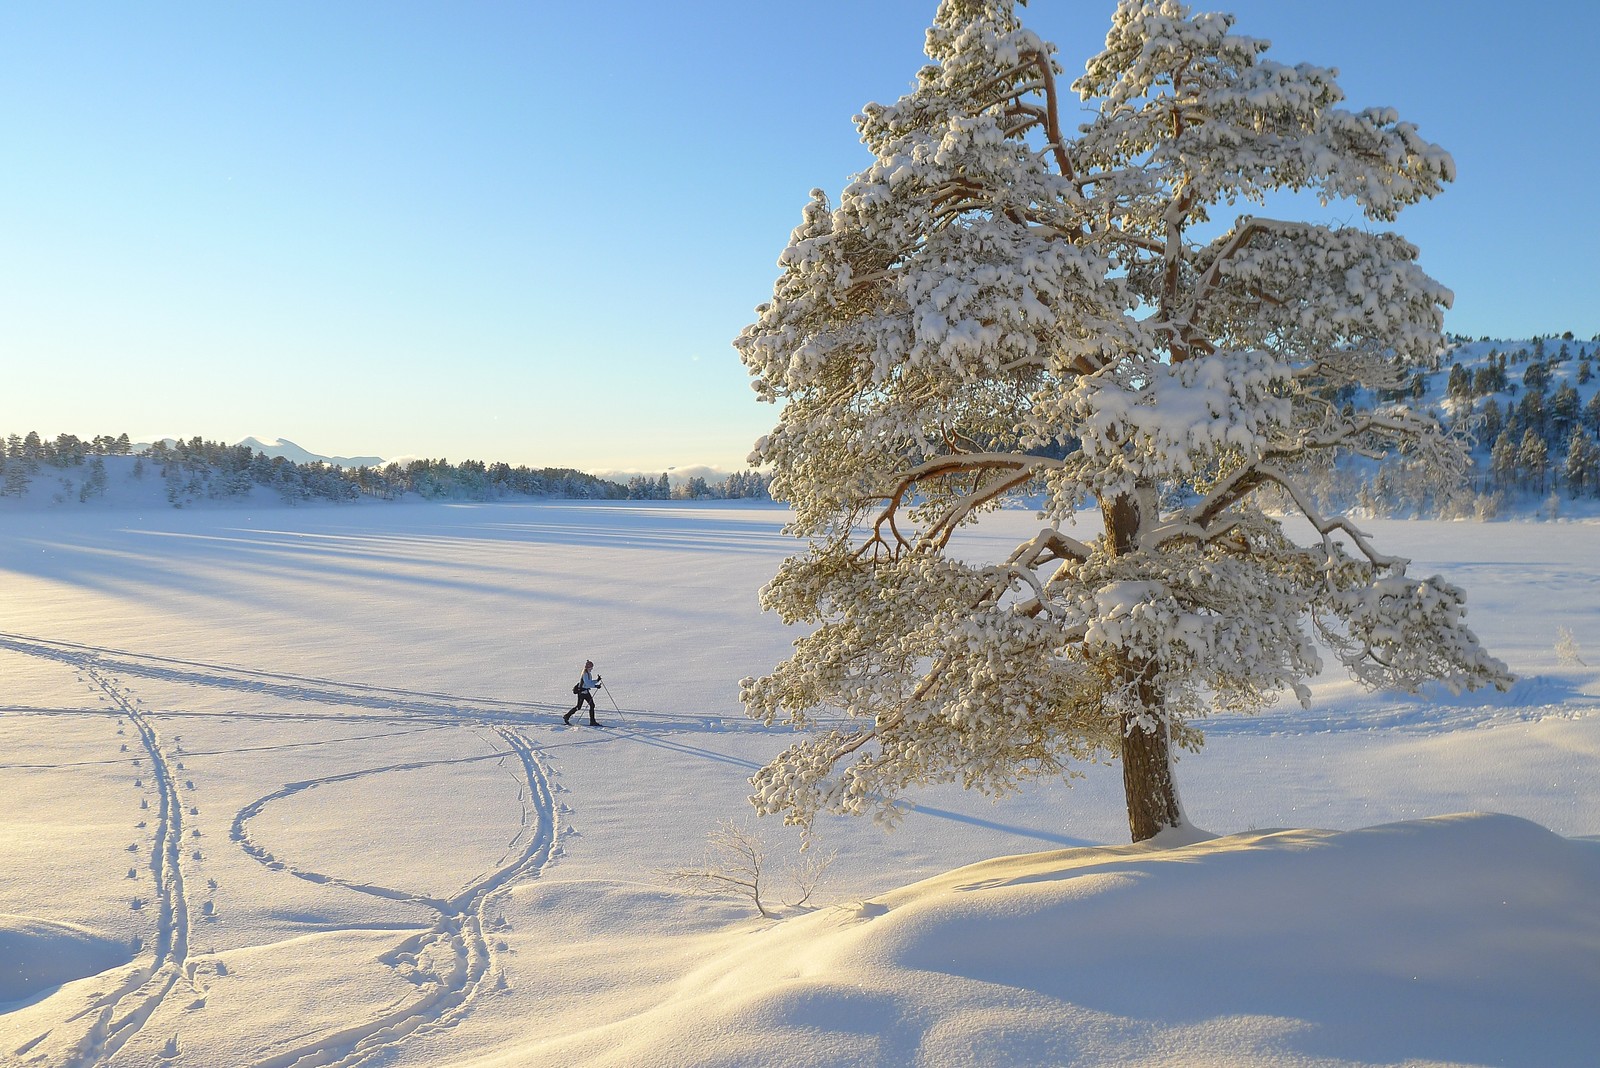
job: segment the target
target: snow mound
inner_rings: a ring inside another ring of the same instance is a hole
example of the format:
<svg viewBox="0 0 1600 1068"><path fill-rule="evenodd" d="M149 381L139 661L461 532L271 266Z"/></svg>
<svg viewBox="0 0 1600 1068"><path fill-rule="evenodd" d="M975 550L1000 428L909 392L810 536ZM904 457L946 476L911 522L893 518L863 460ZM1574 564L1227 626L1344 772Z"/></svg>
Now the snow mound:
<svg viewBox="0 0 1600 1068"><path fill-rule="evenodd" d="M19 1001L64 983L89 976L126 963L132 959L132 949L124 943L108 939L82 927L11 914L0 914L0 1003Z"/></svg>
<svg viewBox="0 0 1600 1068"><path fill-rule="evenodd" d="M1592 1000L1600 979L1600 850L1510 816L1470 813L1349 831L1280 830L1175 845L1084 848L1003 858L962 868L849 907L827 909L764 928L684 978L658 1007L587 1038L584 1063L734 1065L1228 1064L1458 1062L1554 1066L1591 1064L1600 1031Z"/></svg>

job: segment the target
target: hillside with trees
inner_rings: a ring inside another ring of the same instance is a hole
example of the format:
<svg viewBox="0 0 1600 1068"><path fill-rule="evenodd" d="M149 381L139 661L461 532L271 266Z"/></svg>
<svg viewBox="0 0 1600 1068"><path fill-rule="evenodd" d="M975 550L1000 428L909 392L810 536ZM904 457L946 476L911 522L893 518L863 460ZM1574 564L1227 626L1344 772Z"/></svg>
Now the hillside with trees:
<svg viewBox="0 0 1600 1068"><path fill-rule="evenodd" d="M1308 489L1321 504L1375 517L1530 519L1600 514L1600 380L1595 365L1600 355L1600 337L1582 341L1569 332L1520 340L1451 336L1438 356L1404 365L1402 388L1371 391L1346 388L1336 396L1341 404L1356 408L1402 404L1436 418L1449 435L1463 443L1467 463L1459 486L1445 486L1417 477L1411 458L1402 454L1385 462L1353 455L1308 480Z"/></svg>
<svg viewBox="0 0 1600 1068"><path fill-rule="evenodd" d="M1474 514L1484 518L1532 511L1550 516L1600 500L1600 387L1595 366L1600 337L1582 341L1567 333L1523 341L1456 339L1434 371L1416 371L1411 393L1439 411L1442 421L1472 436ZM1387 485L1374 485L1367 503L1376 511L1408 505L1389 494Z"/></svg>
<svg viewBox="0 0 1600 1068"><path fill-rule="evenodd" d="M104 500L142 503L162 499L174 508L219 501L277 502L290 505L312 502L352 502L362 500L490 501L510 499L689 500L766 497L767 477L755 472L737 473L716 484L699 477L674 486L664 472L659 478L636 477L624 484L568 468L541 468L471 460L421 459L350 468L318 461L298 462L249 447L195 438L135 446L126 434L81 439L68 433L48 439L33 431L6 437L0 451L0 502L30 500L57 505Z"/></svg>

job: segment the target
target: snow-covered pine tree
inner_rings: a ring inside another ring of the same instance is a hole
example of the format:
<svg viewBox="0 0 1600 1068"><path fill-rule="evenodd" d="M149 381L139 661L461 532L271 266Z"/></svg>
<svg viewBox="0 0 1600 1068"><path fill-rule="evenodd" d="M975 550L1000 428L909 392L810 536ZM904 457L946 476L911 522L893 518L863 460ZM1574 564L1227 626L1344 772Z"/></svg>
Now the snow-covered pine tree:
<svg viewBox="0 0 1600 1068"><path fill-rule="evenodd" d="M1600 450L1580 427L1570 433L1563 473L1569 494L1573 499L1584 493L1596 497L1600 488Z"/></svg>
<svg viewBox="0 0 1600 1068"><path fill-rule="evenodd" d="M25 495L32 480L21 460L13 458L5 465L3 474L4 479L0 494L14 496L20 499Z"/></svg>
<svg viewBox="0 0 1600 1068"><path fill-rule="evenodd" d="M914 90L891 106L869 105L855 121L876 161L847 185L836 207L815 190L783 255L773 297L735 342L762 398L783 407L751 461L772 466L774 495L793 506L792 533L809 540L763 590L764 606L812 629L770 675L742 683L748 713L808 733L754 776L756 808L805 825L820 811L895 813L894 800L910 785L947 781L999 793L1032 776L1072 776L1076 761L1120 757L1134 841L1184 823L1172 774L1172 745L1198 745L1197 720L1212 710L1255 710L1322 669L1316 635L1362 683L1472 687L1509 680L1464 624L1463 593L1438 578L1416 579L1343 517L1318 510L1299 478L1341 454L1401 451L1439 486L1460 478L1466 458L1432 421L1396 404L1350 408L1337 398L1405 389L1404 362L1435 353L1448 292L1417 268L1415 248L1394 234L1251 216L1216 221L1229 206L1291 188L1349 200L1383 223L1452 178L1452 160L1389 110L1344 111L1333 71L1266 60L1267 43L1233 34L1231 16L1192 13L1174 0L1122 0L1101 53L1075 84L1090 118L1070 139L1054 49L1020 24L1013 0L943 0ZM1041 530L1001 559L976 559L959 534L982 514L1025 495L1043 501ZM1104 525L1089 541L1067 533L1078 512L1095 510ZM823 730L816 717L842 711L854 725Z"/></svg>

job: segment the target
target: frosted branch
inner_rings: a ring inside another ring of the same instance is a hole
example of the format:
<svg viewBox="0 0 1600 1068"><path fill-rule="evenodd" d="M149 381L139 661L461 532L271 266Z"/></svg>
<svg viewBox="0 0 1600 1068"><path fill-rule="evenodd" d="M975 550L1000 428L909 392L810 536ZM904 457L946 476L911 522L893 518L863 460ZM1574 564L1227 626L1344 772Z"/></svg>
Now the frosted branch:
<svg viewBox="0 0 1600 1068"><path fill-rule="evenodd" d="M1344 533L1373 566L1403 572L1410 561L1405 558L1381 553L1371 544L1367 535L1354 525L1350 519L1342 516L1332 517L1324 516L1309 499L1298 484L1286 474L1271 467L1263 467L1257 470L1261 478L1273 481L1293 499L1302 514L1322 538L1326 549L1332 552L1331 535L1336 531Z"/></svg>

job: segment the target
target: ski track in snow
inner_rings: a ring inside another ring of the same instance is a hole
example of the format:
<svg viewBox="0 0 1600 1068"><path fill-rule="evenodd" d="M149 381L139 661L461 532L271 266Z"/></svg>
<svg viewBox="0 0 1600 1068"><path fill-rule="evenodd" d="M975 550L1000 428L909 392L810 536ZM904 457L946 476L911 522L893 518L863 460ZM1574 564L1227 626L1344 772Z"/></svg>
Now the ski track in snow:
<svg viewBox="0 0 1600 1068"><path fill-rule="evenodd" d="M381 711L385 720L407 715L440 717L457 721L480 713L498 718L558 710L554 703L517 702L384 687L218 665L151 654L136 653L0 631L0 648L34 656L75 664L90 657L107 672L179 684L248 692L255 696L322 703Z"/></svg>
<svg viewBox="0 0 1600 1068"><path fill-rule="evenodd" d="M154 840L149 867L155 891L155 938L148 948L149 960L134 968L123 982L98 995L81 1016L93 1017L87 1031L61 1063L66 1068L105 1063L136 1035L182 978L192 984L196 981L188 960L189 918L181 860L182 814L175 769L152 722L132 696L90 654L60 658L75 667L78 679L104 695L115 715L127 718L134 726L148 755L158 800ZM25 1056L52 1034L48 1030L15 1050L16 1056Z"/></svg>
<svg viewBox="0 0 1600 1068"><path fill-rule="evenodd" d="M514 754L520 759L523 780L521 833L511 844L522 841L521 851L447 901L372 884L358 883L291 866L249 840L247 822L271 803L319 785L443 762L420 762L359 771L293 783L246 806L234 819L233 838L257 861L314 882L335 884L358 893L411 903L435 911L439 918L429 930L413 935L379 960L406 975L424 991L417 1000L391 1014L344 1029L256 1064L255 1068L348 1068L375 1057L411 1036L452 1026L469 1012L474 1001L503 982L503 973L495 964L495 945L487 933L504 923L490 917L496 896L521 877L536 875L549 863L557 831L555 807L548 779L532 745L513 729L496 725L491 729L507 748L480 760Z"/></svg>
<svg viewBox="0 0 1600 1068"><path fill-rule="evenodd" d="M169 683L243 692L255 696L339 706L339 713L272 711L187 712L180 709L161 709L163 719L188 716L294 720L299 719L358 721L363 719L387 723L414 718L435 726L485 722L524 724L534 721L547 725L546 715L564 713L569 706L564 702L517 701L403 689L244 668L108 648L0 631L0 649L75 664L87 657L119 676L146 678ZM768 728L742 717L730 720L714 715L626 709L626 726L679 730L789 733L784 728ZM68 715L80 710L0 705L0 711ZM84 709L95 714L104 714L100 709ZM345 712L348 707L366 712Z"/></svg>
<svg viewBox="0 0 1600 1068"><path fill-rule="evenodd" d="M206 963L189 957L190 916L184 877L182 799L181 745L164 743L151 717L171 722L187 718L365 724L347 735L190 754L221 755L391 738L439 730L470 730L481 734L493 751L474 756L384 764L286 784L239 809L231 825L232 843L258 863L305 880L433 912L433 925L408 936L379 960L414 984L419 996L377 1019L361 1020L254 1063L253 1068L352 1068L393 1051L410 1037L453 1027L505 982L496 944L496 899L519 880L538 876L552 861L559 816L539 746L523 735L530 726L558 726L545 719L566 710L564 703L520 702L395 688L250 669L0 632L0 649L70 665L85 684L111 704L81 707L0 706L0 711L38 716L116 716L132 723L148 756L159 804L148 875L154 883L155 938L121 982L98 996L87 1011L64 1024L91 1017L84 1034L63 1057L59 1042L46 1048L47 1031L12 1051L22 1064L81 1068L110 1063L182 983L203 999ZM507 770L517 781L519 828L491 869L448 898L316 871L270 851L250 835L250 821L275 803L321 785L453 763L514 758ZM1380 704L1362 700L1306 710L1284 707L1253 717L1225 716L1203 722L1206 733L1275 735L1374 730L1426 733L1595 714L1596 705L1546 679L1532 678L1502 695L1407 699ZM614 707L618 728L592 740L626 740L734 763L753 771L754 765L694 744L693 736L731 732L788 733L744 720ZM240 693L249 707L221 711L147 710L123 680L140 679ZM318 710L284 708L283 701L334 707Z"/></svg>
<svg viewBox="0 0 1600 1068"><path fill-rule="evenodd" d="M259 695L384 710L382 715L265 713L258 718L400 722L405 729L357 736L357 741L452 727L481 731L495 751L465 760L515 760L520 829L490 870L448 899L322 874L282 860L249 838L248 821L272 803L319 785L464 760L460 758L386 765L291 783L245 806L234 816L231 839L257 862L302 878L382 899L407 902L437 914L432 926L405 939L379 960L418 987L419 997L380 1018L356 1023L255 1063L254 1068L351 1068L389 1051L410 1036L452 1027L469 1013L477 1000L504 984L494 934L505 922L494 914L497 897L520 879L536 876L549 864L559 828L552 787L536 748L517 728L531 710L554 711L557 706L501 702L238 669L11 634L0 634L0 648L69 665L113 707L8 710L49 715L113 715L131 720L148 754L159 803L150 870L156 890L156 936L143 961L124 982L98 996L86 1014L94 1017L66 1059L49 1062L62 1068L107 1064L140 1031L182 979L203 998L197 963L189 959L189 910L185 892L179 773L149 714L122 682L124 674L190 685L247 690ZM40 1048L52 1032L44 1032L12 1051L27 1064L43 1064L60 1050ZM424 716L444 723L421 727L405 722ZM255 712L209 713L252 720ZM181 710L160 710L162 719L185 715ZM327 744L341 738L269 747Z"/></svg>

